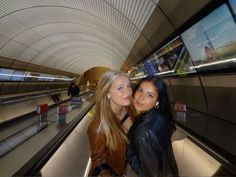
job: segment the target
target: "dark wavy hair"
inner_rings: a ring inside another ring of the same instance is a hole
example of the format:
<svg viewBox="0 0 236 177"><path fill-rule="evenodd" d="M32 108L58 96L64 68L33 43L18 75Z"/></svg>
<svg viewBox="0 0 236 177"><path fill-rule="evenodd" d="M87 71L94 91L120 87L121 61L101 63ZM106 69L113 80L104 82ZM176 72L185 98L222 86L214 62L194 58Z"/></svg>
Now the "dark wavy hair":
<svg viewBox="0 0 236 177"><path fill-rule="evenodd" d="M170 120L174 130L176 129L172 112L170 107L169 98L167 92L166 85L162 79L158 76L152 75L153 76L148 76L140 80L140 82L134 87L133 94L134 94L142 82L147 81L151 82L156 88L158 92L158 96L159 106L158 110Z"/></svg>

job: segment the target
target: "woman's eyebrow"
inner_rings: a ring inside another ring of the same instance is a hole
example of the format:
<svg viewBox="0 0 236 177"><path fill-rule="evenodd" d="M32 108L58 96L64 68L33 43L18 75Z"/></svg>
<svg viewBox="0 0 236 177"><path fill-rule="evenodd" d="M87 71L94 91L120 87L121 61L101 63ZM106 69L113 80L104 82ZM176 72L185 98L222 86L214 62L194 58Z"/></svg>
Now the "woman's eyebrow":
<svg viewBox="0 0 236 177"><path fill-rule="evenodd" d="M146 90L145 93L153 95L157 95L156 91L154 91Z"/></svg>

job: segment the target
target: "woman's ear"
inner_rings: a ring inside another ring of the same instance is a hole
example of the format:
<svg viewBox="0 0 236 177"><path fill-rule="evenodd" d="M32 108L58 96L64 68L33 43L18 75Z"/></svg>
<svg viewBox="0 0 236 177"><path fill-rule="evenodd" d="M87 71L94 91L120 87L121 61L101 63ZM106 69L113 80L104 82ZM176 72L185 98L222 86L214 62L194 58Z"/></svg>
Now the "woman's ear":
<svg viewBox="0 0 236 177"><path fill-rule="evenodd" d="M110 99L110 94L107 94L108 99Z"/></svg>

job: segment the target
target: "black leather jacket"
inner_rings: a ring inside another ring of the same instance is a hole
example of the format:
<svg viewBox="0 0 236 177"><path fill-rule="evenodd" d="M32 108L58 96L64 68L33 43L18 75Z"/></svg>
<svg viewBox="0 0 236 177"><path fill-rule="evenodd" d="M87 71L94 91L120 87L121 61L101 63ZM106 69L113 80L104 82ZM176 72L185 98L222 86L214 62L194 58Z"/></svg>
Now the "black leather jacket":
<svg viewBox="0 0 236 177"><path fill-rule="evenodd" d="M139 176L150 177L173 177L178 176L178 170L176 162L174 156L171 141L171 137L173 132L173 128L169 120L161 113L157 109L153 108L152 110L139 116L129 131L128 134L131 144L127 146L126 159L132 168Z"/></svg>

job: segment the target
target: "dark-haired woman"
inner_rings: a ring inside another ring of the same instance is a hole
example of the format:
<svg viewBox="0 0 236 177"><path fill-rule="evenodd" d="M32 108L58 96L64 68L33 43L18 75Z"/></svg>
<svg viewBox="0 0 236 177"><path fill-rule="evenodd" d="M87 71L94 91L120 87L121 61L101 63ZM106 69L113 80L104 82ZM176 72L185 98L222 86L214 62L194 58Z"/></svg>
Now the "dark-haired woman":
<svg viewBox="0 0 236 177"><path fill-rule="evenodd" d="M139 176L148 177L171 177L178 176L178 170L176 162L174 157L171 140L172 135L175 129L175 126L171 112L165 84L162 79L156 76L149 76L143 79L142 79L134 93L133 104L135 108L138 113L138 117L128 132L128 136L130 141L130 145L128 145L127 150L126 158L132 168Z"/></svg>

